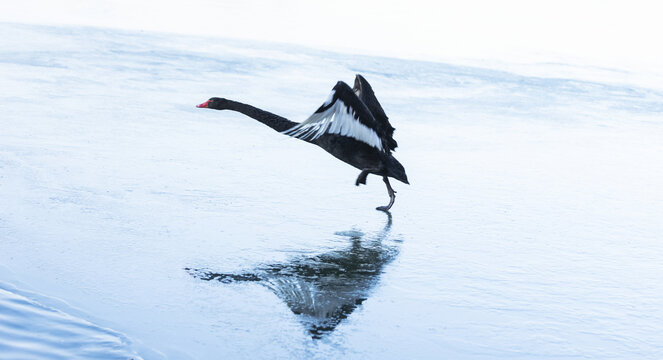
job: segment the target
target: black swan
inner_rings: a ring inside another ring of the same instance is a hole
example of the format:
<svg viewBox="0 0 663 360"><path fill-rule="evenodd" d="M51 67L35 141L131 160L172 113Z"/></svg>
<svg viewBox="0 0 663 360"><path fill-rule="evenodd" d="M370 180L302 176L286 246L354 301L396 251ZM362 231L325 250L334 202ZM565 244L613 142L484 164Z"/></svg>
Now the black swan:
<svg viewBox="0 0 663 360"><path fill-rule="evenodd" d="M389 122L369 83L360 75L356 75L353 89L341 80L335 85L328 99L308 119L300 124L250 105L223 98L214 97L196 107L236 111L255 119L283 134L291 136L319 146L337 158L361 170L354 185L366 184L367 174L381 175L387 188L390 199L388 206L379 206L377 210L388 211L395 201L395 193L387 177L391 177L409 185L404 168L392 155L391 151L398 147L393 137L394 129Z"/></svg>

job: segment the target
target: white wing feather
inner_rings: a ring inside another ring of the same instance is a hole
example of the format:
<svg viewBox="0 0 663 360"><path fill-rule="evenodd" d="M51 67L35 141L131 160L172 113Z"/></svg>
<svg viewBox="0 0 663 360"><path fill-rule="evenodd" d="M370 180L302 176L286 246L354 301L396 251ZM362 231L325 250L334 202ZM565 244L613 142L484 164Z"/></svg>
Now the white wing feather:
<svg viewBox="0 0 663 360"><path fill-rule="evenodd" d="M327 133L332 134L336 134L353 138L383 151L382 143L376 132L363 124L357 119L354 111L339 99L336 99L335 103L323 112L313 114L308 119L297 125L289 129L282 132L283 134L306 140L314 140ZM334 91L332 91L329 98L323 106L328 106L333 99Z"/></svg>

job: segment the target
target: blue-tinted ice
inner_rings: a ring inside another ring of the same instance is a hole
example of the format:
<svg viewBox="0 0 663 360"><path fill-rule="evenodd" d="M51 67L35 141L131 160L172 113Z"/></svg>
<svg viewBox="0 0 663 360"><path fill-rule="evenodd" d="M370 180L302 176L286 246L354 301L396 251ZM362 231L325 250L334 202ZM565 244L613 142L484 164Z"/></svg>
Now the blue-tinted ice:
<svg viewBox="0 0 663 360"><path fill-rule="evenodd" d="M331 251L308 257L296 257L283 263L269 264L263 265L253 270L235 273L220 273L203 269L185 269L195 277L207 281L218 281L225 283L257 282L274 292L298 317L311 334L312 338L317 339L334 330L339 323L350 315L369 296L372 289L378 281L383 268L387 264L398 254L398 248L389 236L392 223L391 214L387 213L387 221L383 230L373 236L366 237L359 231L345 231L336 233L348 237L349 245L347 249Z"/></svg>
<svg viewBox="0 0 663 360"><path fill-rule="evenodd" d="M338 54L290 46L218 39L74 27L44 27L0 23L0 281L28 300L62 312L90 326L85 333L111 335L107 354L136 354L145 359L275 358L352 359L471 359L542 358L659 359L663 357L663 241L663 92L634 85L620 69L592 69L564 64L543 64L503 71L468 66ZM369 80L396 130L397 158L405 166L411 185L392 183L398 195L390 217L374 208L386 202L385 186L378 177L369 176L366 186L353 186L359 172L312 145L282 135L238 113L199 110L194 106L216 95L242 101L301 122L323 102L338 79L351 82L357 72ZM10 339L21 329L0 318L1 339ZM53 323L45 320L20 324L44 328ZM12 313L18 324L30 313ZM65 350L49 342L50 350Z"/></svg>

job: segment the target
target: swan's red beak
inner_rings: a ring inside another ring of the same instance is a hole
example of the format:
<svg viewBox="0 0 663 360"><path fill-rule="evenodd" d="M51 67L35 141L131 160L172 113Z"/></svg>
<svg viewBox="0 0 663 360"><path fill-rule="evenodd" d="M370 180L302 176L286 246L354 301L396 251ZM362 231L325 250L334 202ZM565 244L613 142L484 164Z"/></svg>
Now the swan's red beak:
<svg viewBox="0 0 663 360"><path fill-rule="evenodd" d="M198 108L208 108L208 105L210 101L209 100L196 106Z"/></svg>

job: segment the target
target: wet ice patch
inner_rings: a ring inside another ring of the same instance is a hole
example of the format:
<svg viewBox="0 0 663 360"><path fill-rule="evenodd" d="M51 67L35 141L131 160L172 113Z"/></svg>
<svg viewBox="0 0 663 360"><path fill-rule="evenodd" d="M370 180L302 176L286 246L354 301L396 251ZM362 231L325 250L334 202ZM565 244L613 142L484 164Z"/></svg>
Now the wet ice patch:
<svg viewBox="0 0 663 360"><path fill-rule="evenodd" d="M364 233L361 232L356 230L350 230L348 231L343 231L335 232L335 235L343 236L348 237L360 237L364 236Z"/></svg>
<svg viewBox="0 0 663 360"><path fill-rule="evenodd" d="M336 232L335 234L350 237L351 244L348 248L307 257L295 257L286 262L260 266L247 272L221 273L206 269L184 268L190 275L201 280L228 283L255 282L269 289L282 300L305 327L313 339L319 339L330 333L360 305L369 297L372 290L378 282L384 267L398 255L399 248L388 243L391 226L391 217L389 217L385 227L374 236L366 236L360 231L355 230Z"/></svg>

